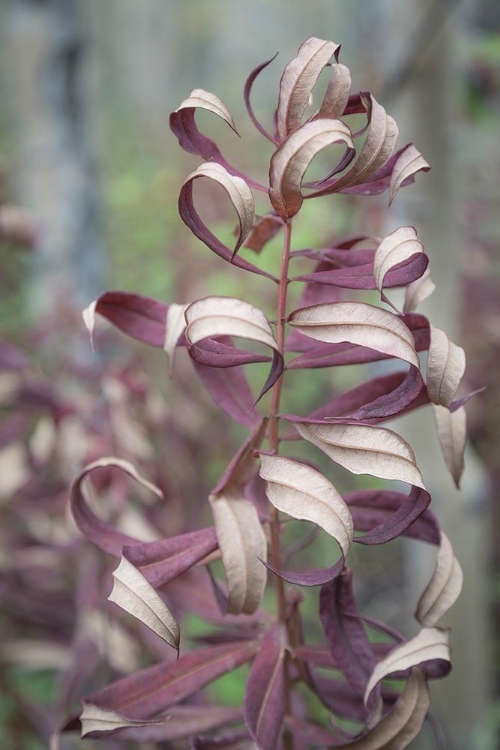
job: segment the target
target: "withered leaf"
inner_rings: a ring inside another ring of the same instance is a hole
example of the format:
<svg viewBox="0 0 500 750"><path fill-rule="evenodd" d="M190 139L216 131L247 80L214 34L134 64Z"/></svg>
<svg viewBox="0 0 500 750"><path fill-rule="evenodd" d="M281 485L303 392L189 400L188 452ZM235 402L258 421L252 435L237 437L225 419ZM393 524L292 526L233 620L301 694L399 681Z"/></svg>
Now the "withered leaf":
<svg viewBox="0 0 500 750"><path fill-rule="evenodd" d="M457 599L462 589L463 579L463 573L460 565L453 552L453 548L446 534L441 532L440 544L437 557L435 571L429 584L420 598L415 616L423 627L434 627L438 622L451 607Z"/></svg>
<svg viewBox="0 0 500 750"><path fill-rule="evenodd" d="M353 524L351 515L342 497L331 482L319 472L306 465L282 456L260 455L261 463L260 475L266 482L266 493L269 500L277 509L297 519L314 522L332 536L338 543L345 559L352 543L353 535Z"/></svg>
<svg viewBox="0 0 500 750"><path fill-rule="evenodd" d="M419 362L411 332L402 320L392 313L369 304L354 302L340 302L336 303L323 304L297 310L289 315L289 323L301 333L311 338L328 343L348 342L361 346L368 347L382 353L402 359L419 368Z"/></svg>
<svg viewBox="0 0 500 750"><path fill-rule="evenodd" d="M281 78L277 114L277 127L279 136L281 140L285 139L289 134L300 126L302 117L307 106L311 92L322 70L334 54L338 52L340 46L331 41L327 41L314 37L310 37L300 46L297 56L287 65Z"/></svg>
<svg viewBox="0 0 500 750"><path fill-rule="evenodd" d="M318 152L330 145L336 143L344 143L349 148L354 148L349 127L339 120L319 119L305 124L291 134L283 143L272 156L270 168L270 200L275 210L285 221L294 216L300 210L303 200L301 189L302 179L309 165Z"/></svg>
<svg viewBox="0 0 500 750"><path fill-rule="evenodd" d="M108 599L113 602L148 626L154 632L176 650L179 648L180 630L178 623L166 605L151 585L136 567L124 557L122 556L119 566L113 573L114 585Z"/></svg>
<svg viewBox="0 0 500 750"><path fill-rule="evenodd" d="M318 447L334 461L355 474L368 474L385 479L403 481L425 489L421 475L416 463L414 454L409 444L399 435L391 430L366 424L348 423L327 424L301 421L293 416L291 419L302 437Z"/></svg>
<svg viewBox="0 0 500 750"><path fill-rule="evenodd" d="M396 230L384 238L380 243L375 253L373 270L376 286L384 300L383 290L384 280L388 272L395 266L423 252L423 245L418 239L414 227L406 226Z"/></svg>

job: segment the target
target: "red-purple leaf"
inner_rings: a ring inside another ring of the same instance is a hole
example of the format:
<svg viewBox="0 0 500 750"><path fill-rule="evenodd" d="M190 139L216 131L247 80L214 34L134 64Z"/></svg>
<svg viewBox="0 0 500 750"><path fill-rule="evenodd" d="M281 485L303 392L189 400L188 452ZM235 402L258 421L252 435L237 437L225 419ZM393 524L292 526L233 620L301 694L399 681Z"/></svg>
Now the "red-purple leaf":
<svg viewBox="0 0 500 750"><path fill-rule="evenodd" d="M373 263L327 270L327 263L323 261L322 268L312 273L294 277L291 281L312 282L321 284L337 286L343 288L366 290L376 289L376 285L373 275ZM404 286L420 278L427 268L429 261L428 257L423 253L419 253L393 267L385 276L384 287L388 288Z"/></svg>
<svg viewBox="0 0 500 750"><path fill-rule="evenodd" d="M277 745L285 710L285 649L281 627L275 627L264 636L257 656L252 665L247 682L244 703L244 713L247 729L259 748L263 750L275 750Z"/></svg>
<svg viewBox="0 0 500 750"><path fill-rule="evenodd" d="M246 109L251 120L259 132L272 142L277 144L279 141L269 134L259 121L255 115L250 101L250 97L253 85L258 75L271 63L276 59L278 52L273 57L257 66L249 75L245 84L244 91L244 98Z"/></svg>
<svg viewBox="0 0 500 750"><path fill-rule="evenodd" d="M428 508L431 498L428 492L418 487L413 487L408 496L402 493L386 490L362 490L349 493L344 497L353 517L355 530L368 532L362 536L355 537L354 542L367 545L383 544L403 534L413 537L410 528L415 522Z"/></svg>
<svg viewBox="0 0 500 750"><path fill-rule="evenodd" d="M98 314L106 318L121 331L135 339L151 345L163 348L166 336L166 321L168 305L148 297L130 292L112 291L103 294L94 302L93 315ZM93 330L93 320L92 325L88 326L91 334Z"/></svg>
<svg viewBox="0 0 500 750"><path fill-rule="evenodd" d="M238 367L222 368L205 366L194 360L194 366L196 371L213 400L226 414L239 423L252 429L260 417L252 405L254 401L251 390L242 368Z"/></svg>

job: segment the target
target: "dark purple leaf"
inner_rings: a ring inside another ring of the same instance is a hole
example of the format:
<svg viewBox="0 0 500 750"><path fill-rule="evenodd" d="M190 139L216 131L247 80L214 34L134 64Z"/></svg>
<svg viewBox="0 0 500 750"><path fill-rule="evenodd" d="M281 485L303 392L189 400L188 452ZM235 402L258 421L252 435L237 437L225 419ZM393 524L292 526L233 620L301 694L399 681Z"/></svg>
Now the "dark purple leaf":
<svg viewBox="0 0 500 750"><path fill-rule="evenodd" d="M96 301L95 313L106 318L121 331L135 339L151 345L163 348L166 334L166 318L169 305L144 296L129 292L111 291L103 294Z"/></svg>
<svg viewBox="0 0 500 750"><path fill-rule="evenodd" d="M373 272L373 263L330 270L325 270L326 263L323 263L321 270L295 277L291 281L310 282L320 284L338 286L344 288L366 290L371 290L376 288ZM386 274L383 287L397 287L404 286L414 281L422 276L428 266L429 260L425 253L419 253L414 255L409 259L397 265Z"/></svg>
<svg viewBox="0 0 500 750"><path fill-rule="evenodd" d="M258 645L254 642L238 642L208 647L184 654L175 662L163 662L118 680L86 698L83 704L91 704L105 710L113 710L128 719L147 719L192 695L220 676L229 672L253 658Z"/></svg>
<svg viewBox="0 0 500 750"><path fill-rule="evenodd" d="M205 339L199 342L195 345L191 345L189 350L191 356L194 361L207 367L220 368L229 368L247 364L268 362L272 359L268 356L246 351L233 346L227 342L232 340L228 337L220 337L224 340L218 340L210 338Z"/></svg>
<svg viewBox="0 0 500 750"><path fill-rule="evenodd" d="M269 563L262 561L270 571L284 580L290 583L298 585L311 587L316 586L321 586L330 582L340 575L345 566L343 558L330 568L320 568L312 570L298 571L287 571L278 569Z"/></svg>
<svg viewBox="0 0 500 750"><path fill-rule="evenodd" d="M253 84L258 75L271 63L276 59L278 52L273 57L256 67L249 75L245 84L244 91L244 97L246 109L251 120L259 132L272 142L278 144L279 141L268 133L258 120L255 115L250 101L250 97Z"/></svg>
<svg viewBox="0 0 500 750"><path fill-rule="evenodd" d="M275 750L277 746L282 723L285 712L285 660L286 656L281 627L279 626L269 631L263 638L258 654L251 667L247 682L244 703L244 713L246 726L253 739L261 750Z"/></svg>
<svg viewBox="0 0 500 750"><path fill-rule="evenodd" d="M195 360L194 365L196 371L213 400L225 413L240 424L252 428L260 418L253 406L253 396L242 367L221 368L202 365Z"/></svg>

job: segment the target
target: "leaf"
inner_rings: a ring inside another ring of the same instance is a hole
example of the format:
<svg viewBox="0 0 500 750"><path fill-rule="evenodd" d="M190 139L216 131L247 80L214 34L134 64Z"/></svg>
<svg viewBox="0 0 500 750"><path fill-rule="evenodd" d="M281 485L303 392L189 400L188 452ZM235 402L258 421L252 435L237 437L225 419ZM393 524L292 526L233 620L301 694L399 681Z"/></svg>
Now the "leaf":
<svg viewBox="0 0 500 750"><path fill-rule="evenodd" d="M115 557L120 557L123 545L132 545L141 542L116 530L110 525L98 518L90 509L85 500L83 486L84 481L94 470L107 467L114 467L119 469L159 497L163 499L162 491L140 475L132 464L124 460L114 457L107 457L93 462L87 465L74 480L70 490L70 505L72 514L79 529L91 542L105 552Z"/></svg>
<svg viewBox="0 0 500 750"><path fill-rule="evenodd" d="M194 360L194 366L197 373L213 400L226 414L239 423L251 429L259 420L259 416L253 406L253 396L242 367L237 366L228 368L221 368L206 366Z"/></svg>
<svg viewBox="0 0 500 750"><path fill-rule="evenodd" d="M173 366L175 353L178 342L180 338L183 334L186 326L184 314L188 306L187 304L180 304L170 303L166 317L166 331L164 345L164 351L166 352L169 362L169 373L171 374Z"/></svg>
<svg viewBox="0 0 500 750"><path fill-rule="evenodd" d="M259 255L267 242L274 238L283 226L283 221L277 216L273 214L268 214L264 216L256 218L254 225L250 233L244 242L243 247L250 249Z"/></svg>
<svg viewBox="0 0 500 750"><path fill-rule="evenodd" d="M168 644L178 651L180 636L180 629L177 621L173 616L168 608L151 585L137 568L128 560L122 556L119 566L113 573L114 585L108 600L113 602L145 624Z"/></svg>
<svg viewBox="0 0 500 750"><path fill-rule="evenodd" d="M215 163L203 163L192 173L185 179L184 186L187 182L191 183L196 179L203 177L213 180L223 187L227 194L237 214L240 228L236 244L233 251L233 259L241 245L252 229L255 215L254 199L251 191L248 185L242 178L231 175L222 165Z"/></svg>
<svg viewBox="0 0 500 750"><path fill-rule="evenodd" d="M443 662L443 670L449 671L450 667L449 631L436 628L422 628L416 636L404 643L395 647L387 656L376 665L371 675L365 690L365 704L376 685L382 680L391 674L404 671L431 661Z"/></svg>
<svg viewBox="0 0 500 750"><path fill-rule="evenodd" d="M244 99L247 112L252 122L259 132L272 142L275 143L277 142L267 131L261 124L255 115L250 100L250 96L254 81L261 72L271 63L276 59L278 52L273 57L256 67L249 75L245 84L244 91Z"/></svg>
<svg viewBox="0 0 500 750"><path fill-rule="evenodd" d="M320 617L330 653L337 668L341 670L348 682L362 696L375 665L375 655L367 636L362 622L353 615L359 614L354 596L352 580L353 576L351 570L345 569L342 574L329 584L322 587L320 595Z"/></svg>
<svg viewBox="0 0 500 750"><path fill-rule="evenodd" d="M430 276L429 268L427 268L422 276L409 284L406 289L404 307L404 313L410 313L415 311L419 305L433 293L436 287Z"/></svg>
<svg viewBox="0 0 500 750"><path fill-rule="evenodd" d="M267 422L263 420L251 433L232 461L209 498L214 517L216 532L228 585L229 596L227 606L228 612L235 614L243 613L252 614L260 604L264 593L267 577L265 567L261 561L267 559L267 541L255 507L251 501L245 498L244 489L252 477L255 465L253 453L259 446L263 438Z"/></svg>
<svg viewBox="0 0 500 750"><path fill-rule="evenodd" d="M423 245L417 238L416 230L412 227L408 226L397 229L382 240L376 251L374 261L374 277L376 286L380 293L383 300L388 301L383 293L384 281L387 274L394 266L407 261L415 256L423 253Z"/></svg>
<svg viewBox="0 0 500 750"><path fill-rule="evenodd" d="M414 181L414 174L420 171L429 171L431 167L417 149L414 144L409 144L402 152L396 162L393 169L390 181L389 194L389 205L391 205L399 188Z"/></svg>
<svg viewBox="0 0 500 750"><path fill-rule="evenodd" d="M314 157L324 148L335 143L345 143L348 148L354 148L349 127L339 120L320 119L306 123L288 137L272 156L270 167L270 187L269 194L272 205L276 212L286 221L295 215L300 210L303 200L301 185L304 174Z"/></svg>
<svg viewBox="0 0 500 750"><path fill-rule="evenodd" d="M169 718L154 720L128 720L116 712L102 709L89 703L89 705L84 705L83 711L80 717L81 727L81 737L108 735L121 729L153 726L157 726L165 723Z"/></svg>
<svg viewBox="0 0 500 750"><path fill-rule="evenodd" d="M305 274L292 278L291 281L303 281L312 282L316 284L337 286L343 288L368 290L377 288L373 275L374 269L373 262L362 265L345 266L332 268L332 264L327 261L321 264L313 273ZM387 273L384 284L385 287L397 287L404 286L421 277L428 265L428 257L423 253L413 256L408 260L396 266ZM361 255L362 251L355 251L350 255ZM391 303L384 298L386 302Z"/></svg>
<svg viewBox="0 0 500 750"><path fill-rule="evenodd" d="M300 126L301 120L308 103L311 92L321 72L331 57L339 51L340 45L310 36L300 47L297 56L287 65L281 78L277 114L277 129L281 141Z"/></svg>
<svg viewBox="0 0 500 750"><path fill-rule="evenodd" d="M169 306L156 300L135 293L115 291L111 291L103 294L82 313L86 326L92 338L95 324L95 315L98 314L106 318L121 331L135 339L154 346L163 347L166 339L166 322Z"/></svg>
<svg viewBox="0 0 500 750"><path fill-rule="evenodd" d="M220 257L238 267L274 280L273 276L262 270L235 254L245 237L245 233L251 231L253 220L253 199L248 186L242 178L231 176L228 171L222 178L222 172L215 171L216 164L212 163L202 165L185 180L180 190L178 205L180 217L196 237ZM212 179L223 178L227 186L231 183L234 188L230 197L236 201L240 227L239 237L234 250L232 250L221 242L208 228L204 223L194 207L193 190L193 181L202 177L208 177ZM224 171L224 166L219 168ZM234 180L239 180L235 185Z"/></svg>
<svg viewBox="0 0 500 750"><path fill-rule="evenodd" d="M351 423L335 424L326 424L303 421L290 415L284 415L287 420L292 421L302 437L318 447L334 461L355 474L370 474L379 478L403 481L425 489L421 475L416 463L414 454L410 446L403 438L393 431L371 425Z"/></svg>
<svg viewBox="0 0 500 750"><path fill-rule="evenodd" d="M217 540L214 527L210 527L172 537L151 542L139 543L123 547L123 554L140 572L155 589L159 588L187 571L217 549Z"/></svg>
<svg viewBox="0 0 500 750"><path fill-rule="evenodd" d="M349 508L353 518L355 530L367 532L362 536L354 537L354 542L366 545L383 544L402 535L413 536L412 531L415 526L415 522L425 513L431 501L430 493L418 487L413 487L408 496L401 493L387 490L364 490L356 491L346 494L344 499Z"/></svg>
<svg viewBox="0 0 500 750"><path fill-rule="evenodd" d="M244 702L244 711L245 723L250 734L260 750L274 750L278 745L278 741L285 710L285 648L280 626L269 631L262 640L259 651L251 667L246 686Z"/></svg>
<svg viewBox="0 0 500 750"><path fill-rule="evenodd" d="M164 661L120 679L103 688L84 699L84 706L95 706L104 710L115 711L127 719L142 720L155 716L160 712L192 695L220 676L233 670L252 659L257 649L257 644L252 641L239 641L204 648L181 655L176 662Z"/></svg>
<svg viewBox="0 0 500 750"><path fill-rule="evenodd" d="M297 519L314 522L332 536L339 544L343 557L346 558L353 539L353 525L350 513L340 494L331 482L319 472L308 466L284 457L260 454L261 466L260 475L266 482L266 495L275 508Z"/></svg>
<svg viewBox="0 0 500 750"><path fill-rule="evenodd" d="M392 313L365 303L345 302L317 305L292 312L289 318L289 323L306 336L329 343L347 342L377 350L378 352L403 359L418 368L419 362L411 332L403 322Z"/></svg>
<svg viewBox="0 0 500 750"><path fill-rule="evenodd" d="M463 581L463 573L460 565L453 552L452 546L447 536L442 531L437 558L435 571L429 584L419 600L415 617L423 627L434 627L456 601L462 589Z"/></svg>
<svg viewBox="0 0 500 750"><path fill-rule="evenodd" d="M239 299L227 297L207 297L191 304L185 314L187 323L186 338L192 346L209 337L230 336L238 336L262 343L274 350L273 363L269 375L257 400L272 387L281 375L284 366L283 359L269 323L262 311L250 304Z"/></svg>
<svg viewBox="0 0 500 750"><path fill-rule="evenodd" d="M368 116L369 126L367 136L356 160L348 171L339 178L327 182L325 186L307 195L307 198L319 197L366 184L388 161L394 149L398 134L398 128L393 118L387 115L385 109L368 93L361 93L361 101Z"/></svg>
<svg viewBox="0 0 500 750"><path fill-rule="evenodd" d="M215 114L225 121L236 134L238 134L234 121L229 110L222 100L216 95L202 89L193 89L190 93L189 97L183 101L176 111L178 113L181 109L196 108L204 109Z"/></svg>
<svg viewBox="0 0 500 750"><path fill-rule="evenodd" d="M449 407L455 396L465 370L465 353L463 349L450 341L444 331L430 324L430 343L427 364L427 390L431 401L435 404Z"/></svg>
<svg viewBox="0 0 500 750"><path fill-rule="evenodd" d="M446 407L433 404L433 411L440 444L446 464L454 480L456 487L459 488L461 478L464 468L464 456L467 438L467 421L465 409L463 406L452 412Z"/></svg>
<svg viewBox="0 0 500 750"><path fill-rule="evenodd" d="M338 119L342 116L347 105L351 87L351 75L348 67L340 63L332 64L332 75L329 80L326 93L316 118Z"/></svg>

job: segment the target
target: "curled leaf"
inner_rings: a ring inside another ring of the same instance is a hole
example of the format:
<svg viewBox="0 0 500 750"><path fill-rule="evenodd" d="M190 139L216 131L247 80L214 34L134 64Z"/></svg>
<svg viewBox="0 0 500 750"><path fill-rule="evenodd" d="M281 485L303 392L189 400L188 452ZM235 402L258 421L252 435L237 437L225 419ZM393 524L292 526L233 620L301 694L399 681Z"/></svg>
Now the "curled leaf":
<svg viewBox="0 0 500 750"><path fill-rule="evenodd" d="M346 302L318 305L293 311L289 317L289 323L301 333L314 339L329 343L349 342L361 346L368 347L384 354L402 359L419 368L419 362L411 332L401 319L390 312L365 303Z"/></svg>
<svg viewBox="0 0 500 750"><path fill-rule="evenodd" d="M446 534L441 532L440 544L437 557L435 571L429 584L420 598L415 616L423 627L434 627L438 622L451 607L457 599L462 589L463 581L463 573L460 565L453 552L453 548Z"/></svg>
<svg viewBox="0 0 500 750"><path fill-rule="evenodd" d="M254 113L250 100L251 91L256 78L266 67L276 59L278 52L273 57L256 67L249 75L245 84L244 91L244 98L246 109L251 120L259 132L272 142L276 143L275 139L271 136L258 120Z"/></svg>
<svg viewBox="0 0 500 750"><path fill-rule="evenodd" d="M417 149L414 144L409 144L400 154L394 166L390 180L389 193L389 206L392 203L399 188L414 181L414 174L420 171L429 171L431 167Z"/></svg>
<svg viewBox="0 0 500 750"><path fill-rule="evenodd" d="M349 68L342 64L336 63L332 65L332 75L329 80L326 93L316 118L323 118L336 119L340 118L343 114L348 102L351 86L351 76Z"/></svg>
<svg viewBox="0 0 500 750"><path fill-rule="evenodd" d="M135 566L123 556L118 567L113 573L114 585L108 599L113 602L148 626L155 633L176 650L179 648L180 630L178 623L156 591Z"/></svg>
<svg viewBox="0 0 500 750"><path fill-rule="evenodd" d="M452 411L446 407L433 404L433 411L439 440L446 464L454 480L456 486L459 488L460 482L464 467L464 456L467 438L467 419L465 409L462 405L457 409Z"/></svg>
<svg viewBox="0 0 500 750"><path fill-rule="evenodd" d="M374 277L377 288L384 300L383 289L384 281L387 274L393 267L414 257L415 255L423 253L423 245L417 238L416 230L412 227L408 226L397 229L382 240L376 251L374 261Z"/></svg>
<svg viewBox="0 0 500 750"><path fill-rule="evenodd" d="M415 311L419 305L435 291L436 286L430 276L430 271L428 267L422 276L409 284L406 289L404 307L404 313L410 313Z"/></svg>
<svg viewBox="0 0 500 750"><path fill-rule="evenodd" d="M302 421L289 415L285 417L292 421L302 437L319 448L334 461L355 474L369 474L385 479L403 481L425 489L421 475L416 463L414 454L409 444L399 435L391 430L360 423L327 424Z"/></svg>
<svg viewBox="0 0 500 750"><path fill-rule="evenodd" d="M266 483L266 493L269 500L277 509L297 519L314 522L332 536L338 543L345 559L353 540L353 523L349 510L341 496L332 483L319 472L308 466L284 457L261 454L261 465L260 474Z"/></svg>
<svg viewBox="0 0 500 750"><path fill-rule="evenodd" d="M430 330L430 342L427 366L427 390L431 401L435 404L449 407L455 396L465 370L465 353L463 349L450 341L444 331L431 325Z"/></svg>
<svg viewBox="0 0 500 750"><path fill-rule="evenodd" d="M303 201L303 196L301 190L302 179L309 165L318 152L326 147L335 143L344 143L349 148L354 148L349 127L339 120L319 119L307 123L291 134L283 143L272 156L270 168L270 200L276 212L286 221L292 217L299 211Z"/></svg>
<svg viewBox="0 0 500 750"><path fill-rule="evenodd" d="M228 584L229 596L227 606L228 613L237 614L242 613L251 614L256 610L262 599L266 583L266 570L261 561L267 559L267 541L254 504L243 495L245 487L252 477L255 465L254 450L258 448L263 438L267 422L262 421L252 432L234 458L209 498L214 518L217 537Z"/></svg>
<svg viewBox="0 0 500 750"><path fill-rule="evenodd" d="M214 402L228 415L237 422L251 429L259 419L258 413L252 405L254 401L250 387L242 367L238 366L222 368L204 365L194 359L194 366L197 373Z"/></svg>
<svg viewBox="0 0 500 750"><path fill-rule="evenodd" d="M216 95L202 89L193 89L190 93L189 97L183 101L176 111L177 112L183 109L198 108L206 110L215 114L226 122L237 135L238 133L231 114L229 110L222 100Z"/></svg>
<svg viewBox="0 0 500 750"><path fill-rule="evenodd" d="M106 318L121 331L135 339L154 346L163 347L166 339L166 320L169 306L154 299L130 292L112 291L103 294L83 311L82 316L92 338L95 325L96 313Z"/></svg>
<svg viewBox="0 0 500 750"><path fill-rule="evenodd" d="M340 45L314 37L310 37L300 46L297 56L287 65L281 78L277 114L277 127L279 136L281 140L285 139L289 134L300 126L301 120L308 103L311 92L322 70L332 56L338 52Z"/></svg>
<svg viewBox="0 0 500 750"><path fill-rule="evenodd" d="M283 359L269 323L262 311L250 304L239 299L227 297L207 297L191 304L187 309L185 314L187 323L186 338L192 346L208 338L224 336L238 336L264 344L273 349L273 362L270 373L259 396L259 398L272 387L281 375L284 366Z"/></svg>
<svg viewBox="0 0 500 750"><path fill-rule="evenodd" d="M418 634L407 642L397 646L383 659L376 665L366 686L364 699L366 704L372 691L379 682L392 673L404 671L431 661L440 662L440 675L449 671L450 665L449 631L436 628L422 628Z"/></svg>
<svg viewBox="0 0 500 750"><path fill-rule="evenodd" d="M179 304L171 303L168 308L166 319L166 332L165 336L164 349L167 355L169 362L169 372L171 373L173 366L175 353L178 342L184 331L186 325L184 315L184 313L188 306L187 304Z"/></svg>

